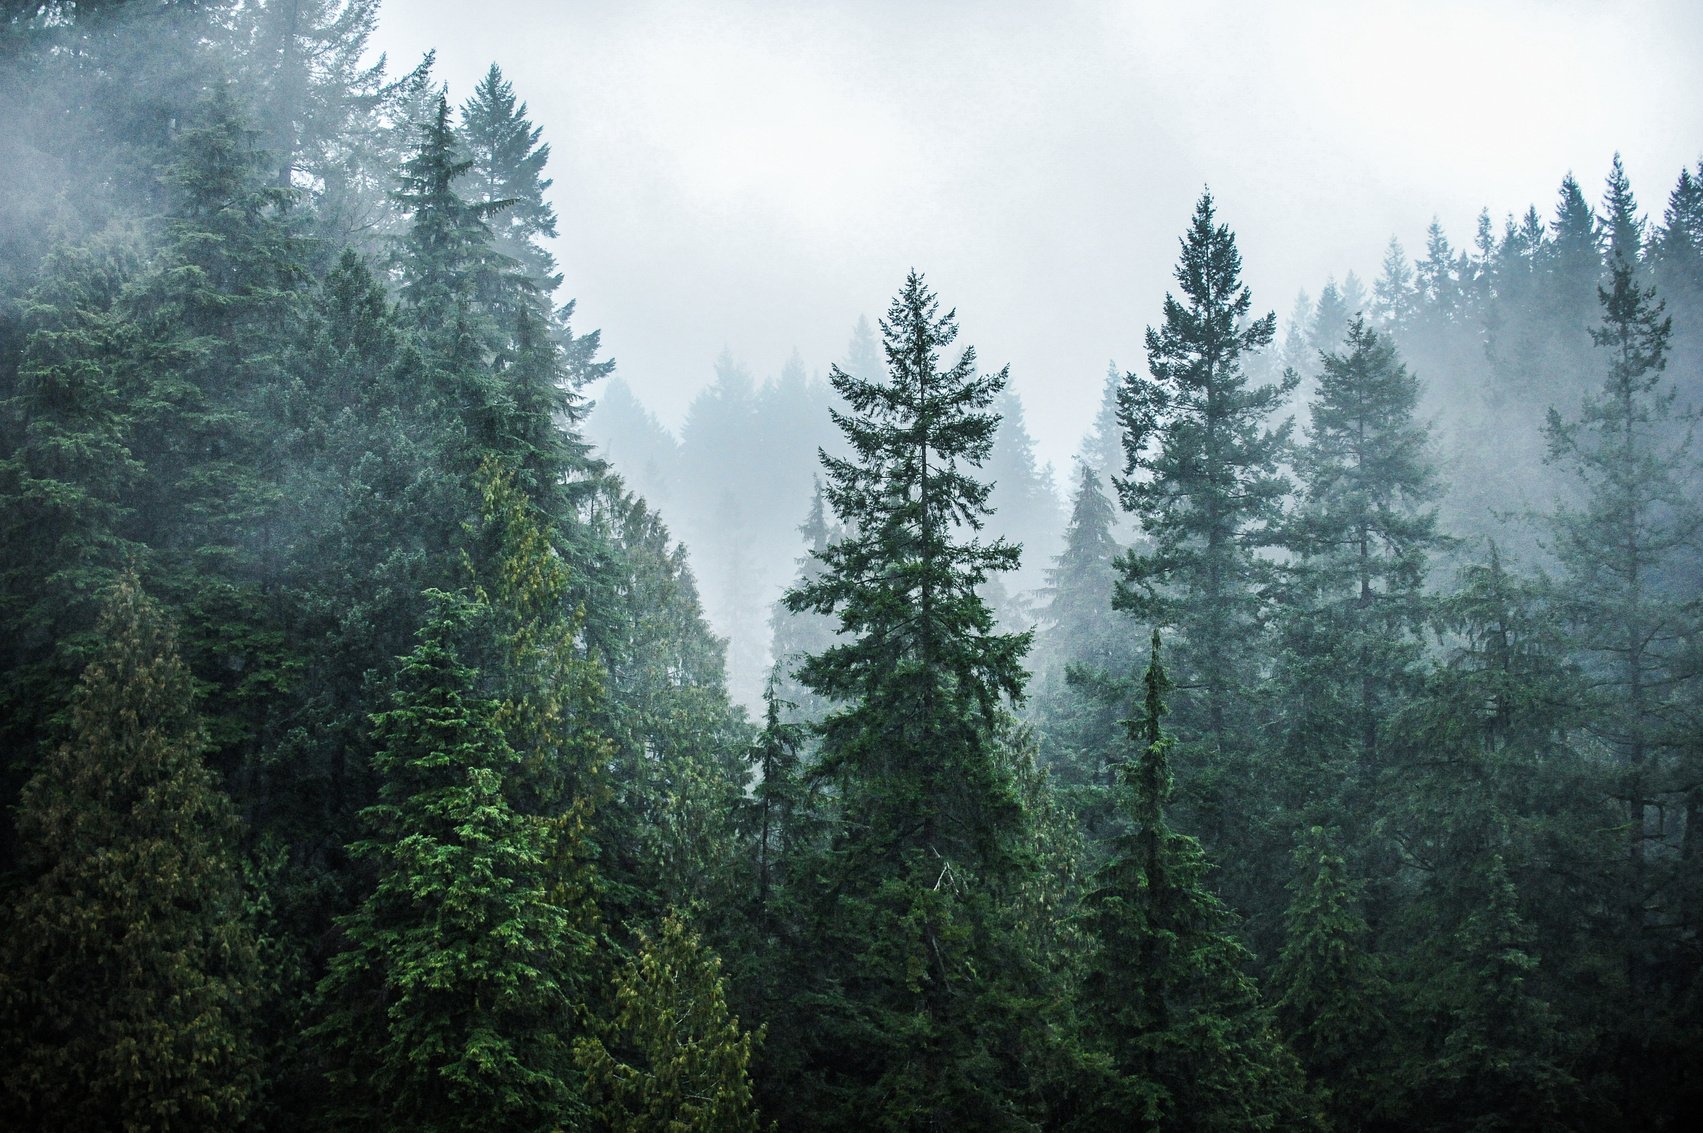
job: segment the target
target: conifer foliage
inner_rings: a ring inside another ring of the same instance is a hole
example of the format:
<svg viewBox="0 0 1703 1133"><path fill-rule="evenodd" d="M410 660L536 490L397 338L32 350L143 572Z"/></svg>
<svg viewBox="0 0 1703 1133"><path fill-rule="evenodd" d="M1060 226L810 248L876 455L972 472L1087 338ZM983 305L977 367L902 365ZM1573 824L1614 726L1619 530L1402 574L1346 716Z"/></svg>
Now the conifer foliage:
<svg viewBox="0 0 1703 1133"><path fill-rule="evenodd" d="M378 869L376 887L342 925L348 946L334 958L319 991L325 1013L315 1032L324 1045L342 1119L361 1128L401 1130L554 1129L577 1114L578 1100L570 1058L571 1004L565 993L572 923L548 890L549 844L545 825L511 807L503 791L519 760L500 727L500 704L481 692L477 673L463 662L462 632L480 611L467 597L433 592L434 610L414 651L401 661L391 708L375 716L376 768L383 778L379 801L363 814L369 835L351 848Z"/></svg>
<svg viewBox="0 0 1703 1133"><path fill-rule="evenodd" d="M990 488L974 472L989 453L998 419L988 410L1006 374L978 375L972 348L950 363L941 357L957 336L957 322L913 271L881 323L889 372L886 382L865 381L834 368L830 378L849 408L834 417L853 449L849 459L824 456L829 500L848 534L819 553L823 572L787 595L789 608L838 614L843 640L805 662L799 676L810 689L843 705L823 723L819 773L834 786L840 802L814 906L811 938L818 946L821 1045L815 1119L830 1127L865 1127L871 1116L885 1128L1013 1126L1020 1083L1002 1063L1023 966L997 928L999 896L1013 874L1022 818L1009 774L994 756L1001 698L1021 695L1027 635L999 634L975 589L993 573L1016 565L1017 548L977 540Z"/></svg>
<svg viewBox="0 0 1703 1133"><path fill-rule="evenodd" d="M97 631L102 641L71 698L69 735L25 786L18 813L25 882L6 904L6 930L0 943L0 1112L12 1128L183 1130L238 1126L257 1102L260 1078L250 1020L263 980L254 930L246 915L236 815L201 758L209 745L195 706L193 679L178 655L170 623L130 573L110 591Z"/></svg>
<svg viewBox="0 0 1703 1133"><path fill-rule="evenodd" d="M1152 550L1126 556L1118 605L1152 625L1181 628L1178 656L1185 686L1199 690L1185 701L1187 726L1222 747L1246 738L1240 726L1259 658L1257 643L1275 570L1257 551L1278 541L1281 506L1290 485L1279 469L1287 447L1287 426L1271 429L1267 422L1299 382L1293 374L1276 384L1252 385L1244 367L1247 356L1270 345L1276 332L1273 313L1250 321L1251 293L1241 282L1241 257L1230 229L1218 222L1210 193L1198 201L1175 273L1182 298L1166 294L1163 325L1145 331L1150 377L1129 373L1119 391L1119 419L1125 430L1126 476L1117 483L1123 507L1134 513L1153 542Z"/></svg>
<svg viewBox="0 0 1703 1133"><path fill-rule="evenodd" d="M1173 784L1166 755L1173 741L1161 728L1170 681L1160 661L1157 630L1145 676L1143 715L1127 722L1129 743L1137 752L1121 766L1123 798L1131 828L1115 840L1112 857L1100 871L1088 902L1088 922L1096 946L1083 991L1090 1025L1080 1129L1247 1130L1307 1127L1297 1064L1277 1037L1249 970L1252 958L1236 936L1233 913L1206 886L1208 865L1198 841L1171 828L1164 809Z"/></svg>

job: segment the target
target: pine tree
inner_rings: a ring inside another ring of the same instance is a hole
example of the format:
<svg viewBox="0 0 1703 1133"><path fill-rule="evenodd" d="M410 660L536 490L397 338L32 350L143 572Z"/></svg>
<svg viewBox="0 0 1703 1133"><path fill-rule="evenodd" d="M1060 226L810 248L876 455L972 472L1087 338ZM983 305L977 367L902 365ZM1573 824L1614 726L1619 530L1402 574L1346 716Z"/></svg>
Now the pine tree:
<svg viewBox="0 0 1703 1133"><path fill-rule="evenodd" d="M1413 273L1401 244L1392 236L1382 262L1380 277L1374 285L1374 297L1372 313L1379 326L1388 333L1399 336L1407 329L1413 314L1414 292Z"/></svg>
<svg viewBox="0 0 1703 1133"><path fill-rule="evenodd" d="M1446 967L1431 987L1445 1021L1442 1040L1431 1059L1416 1065L1414 1106L1425 1115L1428 1127L1444 1130L1541 1130L1592 1127L1591 1111L1582 1107L1579 1086L1559 1063L1554 1013L1531 985L1540 960L1532 951L1532 932L1519 913L1516 893L1501 855L1493 854L1473 870L1479 879L1464 922L1442 944Z"/></svg>
<svg viewBox="0 0 1703 1133"><path fill-rule="evenodd" d="M544 823L515 811L505 796L506 781L517 772L518 756L502 734L502 705L481 692L479 673L463 663L461 640L470 622L485 614L477 601L433 591L434 611L412 653L401 661L391 708L374 716L380 795L363 816L369 835L350 850L376 867L377 883L353 914L339 920L346 943L318 988L323 1017L312 1033L325 1051L335 1113L345 1123L376 1130L554 1129L583 1114L570 1054L571 917L550 892L550 837Z"/></svg>
<svg viewBox="0 0 1703 1133"><path fill-rule="evenodd" d="M839 799L805 937L816 947L818 1042L806 1110L820 1127L911 1129L937 1125L1002 1129L1019 1124L1024 1081L1009 1041L1019 1026L1028 967L996 920L1001 896L1018 873L1022 820L1010 775L994 755L1002 698L1020 696L1028 635L998 634L976 590L992 573L1016 566L1017 548L963 537L981 526L990 489L974 473L988 455L998 421L988 411L1006 374L977 375L973 348L943 370L941 354L956 339L957 323L913 272L882 323L890 377L874 384L834 368L830 378L849 408L833 417L850 442L854 458L824 457L830 503L849 531L822 553L823 573L786 596L789 608L837 614L845 639L807 661L799 672L806 686L843 704L823 725L820 773Z"/></svg>
<svg viewBox="0 0 1703 1133"><path fill-rule="evenodd" d="M1246 731L1246 692L1257 679L1262 653L1259 643L1274 572L1259 550L1275 544L1287 481L1278 469L1288 444L1288 425L1272 430L1266 422L1298 384L1293 375L1276 385L1251 386L1242 368L1248 355L1272 344L1275 315L1247 321L1252 295L1240 281L1241 259L1229 227L1216 224L1212 197L1204 193L1197 205L1176 272L1183 300L1166 295L1163 326L1145 333L1151 378L1128 374L1119 396L1130 477L1116 481L1123 506L1135 514L1154 543L1151 551L1126 555L1116 605L1151 625L1180 628L1179 658L1185 687L1195 690L1185 700L1185 727L1222 749L1241 743Z"/></svg>
<svg viewBox="0 0 1703 1133"><path fill-rule="evenodd" d="M1077 802L1091 830L1106 808L1102 793L1112 783L1105 756L1117 734L1117 719L1127 693L1126 676L1135 666L1127 628L1111 609L1121 548L1111 537L1116 511L1101 489L1099 476L1083 463L1062 551L1048 574L1047 602L1038 631L1031 696L1032 714L1041 728L1041 757L1059 782L1087 792Z"/></svg>
<svg viewBox="0 0 1703 1133"><path fill-rule="evenodd" d="M1703 404L1703 161L1695 173L1683 167L1668 200L1661 225L1652 235L1649 257L1656 287L1675 319L1670 366L1681 399L1687 404Z"/></svg>
<svg viewBox="0 0 1703 1133"><path fill-rule="evenodd" d="M496 391L475 376L490 360L519 300L512 261L495 253L489 218L503 209L503 202L470 202L460 194L455 185L472 167L471 159L461 159L446 97L439 96L433 118L417 130L418 147L404 166L396 203L408 219L408 229L397 243L396 260L401 277L400 298L447 387L438 394L449 406L465 414L479 442L495 442Z"/></svg>
<svg viewBox="0 0 1703 1133"><path fill-rule="evenodd" d="M792 611L783 598L776 602L770 617L775 694L790 708L784 714L793 719L814 724L823 721L831 708L831 703L806 688L797 678L796 669L810 657L821 653L834 644L837 636L837 626L832 616L810 610ZM816 478L810 509L804 522L797 530L804 540L804 555L798 559L798 571L793 580L792 589L804 588L820 577L824 552L839 538L839 533L829 521L825 498L820 480Z"/></svg>
<svg viewBox="0 0 1703 1133"><path fill-rule="evenodd" d="M1563 600L1581 656L1602 697L1592 727L1617 758L1624 779L1617 793L1625 804L1627 876L1624 891L1627 973L1635 989L1646 981L1645 940L1653 918L1672 899L1669 870L1647 868L1671 835L1658 816L1667 805L1675 726L1685 703L1695 695L1694 675L1680 659L1684 645L1698 630L1695 608L1673 584L1697 552L1703 519L1687 486L1697 482L1689 430L1674 440L1673 391L1662 380L1672 322L1650 291L1635 280L1635 266L1618 260L1612 266L1612 287L1601 291L1602 325L1592 334L1608 365L1601 393L1586 400L1577 418L1567 420L1551 409L1546 432L1553 461L1567 471L1582 489L1582 506L1560 508L1550 521L1566 587Z"/></svg>
<svg viewBox="0 0 1703 1133"><path fill-rule="evenodd" d="M1354 814L1364 814L1366 801L1354 788L1367 789L1378 765L1379 733L1395 699L1411 688L1420 658L1427 613L1423 593L1428 553L1443 546L1431 504L1439 494L1426 427L1415 419L1420 384L1402 363L1392 342L1356 318L1350 325L1342 351L1323 354L1317 397L1312 401L1306 441L1296 456L1302 496L1289 523L1290 545L1296 554L1282 623L1284 694L1296 761L1353 752L1350 767L1313 776L1298 792L1336 809L1348 801Z"/></svg>
<svg viewBox="0 0 1703 1133"><path fill-rule="evenodd" d="M1122 383L1122 372L1118 370L1115 361L1110 361L1102 388L1100 401L1089 430L1083 438L1079 451L1079 462L1093 471L1106 484L1125 471L1125 454L1122 441L1122 430L1118 420L1118 390Z"/></svg>
<svg viewBox="0 0 1703 1133"><path fill-rule="evenodd" d="M540 241L557 236L557 216L544 195L553 182L543 174L551 153L548 143L541 143L542 130L528 121L526 104L518 100L512 86L493 63L461 109L459 141L469 160L464 182L469 197L483 205L492 206L493 248L516 264L532 290L547 300L563 281L554 259Z"/></svg>
<svg viewBox="0 0 1703 1133"><path fill-rule="evenodd" d="M985 471L993 489L988 502L995 516L993 528L1008 541L1023 546L1030 561L1038 565L1050 562L1054 557L1063 519L1054 489L1050 465L1043 467L1036 458L1033 440L1024 423L1023 406L1009 389L1000 391L994 406L1000 422ZM1043 583L1042 571L1013 572L1008 585L1021 592L1036 589ZM996 610L1007 622L1021 627L1031 619L1009 616L1017 613L1015 601L1011 610Z"/></svg>
<svg viewBox="0 0 1703 1133"><path fill-rule="evenodd" d="M1275 1015L1286 1040L1321 1094L1334 1128L1347 1131L1369 1125L1392 1091L1381 1079L1389 1070L1392 1029L1384 1014L1390 992L1376 956L1370 951L1369 928L1358 906L1358 888L1348 877L1346 864L1329 830L1315 825L1304 832L1294 848L1296 874L1290 885L1292 900L1285 919L1285 941L1274 975Z"/></svg>
<svg viewBox="0 0 1703 1133"><path fill-rule="evenodd" d="M754 1040L761 1037L742 1030L727 1008L719 960L678 915L668 915L655 938L639 933L636 953L616 975L613 991L615 1014L594 1035L576 1041L574 1058L585 1074L592 1103L590 1128L616 1133L651 1133L658 1130L702 1130L708 1133L755 1133L759 1128L748 1072Z"/></svg>
<svg viewBox="0 0 1703 1133"><path fill-rule="evenodd" d="M132 500L146 471L129 446L137 415L134 352L142 334L119 299L142 265L137 234L127 228L107 233L84 247L60 249L44 266L41 280L22 300L14 392L0 407L3 454L0 458L0 611L9 630L0 644L0 741L6 752L0 795L9 832L11 807L44 750L50 720L60 713L91 652L101 597L137 552ZM0 837L0 869L10 865L16 851L9 834Z"/></svg>
<svg viewBox="0 0 1703 1133"><path fill-rule="evenodd" d="M1641 265L1644 251L1646 222L1638 213L1638 205L1625 172L1619 152L1614 155L1607 180L1601 223L1604 254L1611 272L1615 263L1623 263L1637 268Z"/></svg>
<svg viewBox="0 0 1703 1133"><path fill-rule="evenodd" d="M1127 720L1128 744L1139 752L1119 769L1131 829L1116 839L1111 858L1096 876L1088 900L1087 920L1095 948L1079 1004L1090 1029L1083 1107L1073 1129L1221 1130L1290 1129L1308 1126L1298 1066L1274 1034L1248 969L1252 958L1235 937L1233 915L1206 886L1207 861L1197 841L1170 828L1164 811L1172 783L1167 754L1173 742L1161 727L1170 682L1159 660L1159 633L1154 631L1141 720Z"/></svg>
<svg viewBox="0 0 1703 1133"><path fill-rule="evenodd" d="M0 1113L19 1129L161 1130L237 1127L258 1098L259 1076L250 1022L263 990L255 933L245 914L237 817L202 759L209 741L194 706L194 680L176 652L173 630L131 573L107 597L97 631L100 642L71 698L68 738L44 762L23 791L16 818L23 852L21 884L7 899L8 930L0 941L0 1091Z"/></svg>

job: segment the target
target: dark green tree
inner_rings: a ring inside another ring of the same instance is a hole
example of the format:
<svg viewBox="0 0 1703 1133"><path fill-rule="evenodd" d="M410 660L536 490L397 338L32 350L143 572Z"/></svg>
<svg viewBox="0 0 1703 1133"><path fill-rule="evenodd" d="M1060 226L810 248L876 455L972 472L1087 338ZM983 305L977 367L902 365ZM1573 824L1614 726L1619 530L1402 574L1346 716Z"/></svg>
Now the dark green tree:
<svg viewBox="0 0 1703 1133"><path fill-rule="evenodd" d="M1128 745L1137 751L1120 769L1130 828L1116 839L1111 858L1096 875L1086 910L1094 950L1079 1003L1089 1034L1080 1113L1073 1128L1085 1130L1242 1130L1307 1128L1310 1123L1299 1067L1275 1034L1249 970L1252 957L1236 938L1234 916L1207 887L1208 863L1198 841L1171 828L1164 809L1172 787L1167 755L1173 741L1161 727L1170 682L1159 660L1159 633L1155 631L1146 675L1143 717L1127 721Z"/></svg>
<svg viewBox="0 0 1703 1133"><path fill-rule="evenodd" d="M1294 460L1302 492L1288 525L1290 546L1295 553L1281 625L1283 698L1291 742L1290 770L1308 780L1295 784L1291 806L1325 805L1306 821L1323 821L1347 803L1356 815L1366 815L1368 798L1358 792L1369 786L1378 766L1379 732L1397 699L1415 687L1428 611L1423 592L1428 554L1443 546L1432 504L1441 492L1430 461L1428 429L1416 418L1420 383L1401 362L1393 343L1357 317L1351 322L1342 350L1324 354L1306 437ZM1337 761L1338 753L1353 756L1345 767ZM1324 767L1303 768L1321 758Z"/></svg>
<svg viewBox="0 0 1703 1133"><path fill-rule="evenodd" d="M544 195L553 182L543 174L550 156L550 145L541 142L542 130L527 119L527 108L494 63L461 108L459 140L469 162L461 190L472 200L496 207L490 220L495 250L515 262L536 293L547 299L563 281L554 258L541 242L557 236L557 216Z"/></svg>
<svg viewBox="0 0 1703 1133"><path fill-rule="evenodd" d="M71 697L67 739L44 762L24 790L16 815L23 853L19 887L6 900L7 929L0 941L0 1116L17 1129L176 1130L236 1127L256 1104L260 1082L251 1022L264 988L254 929L246 914L237 817L202 758L209 741L195 709L195 682L176 652L173 629L130 573L109 593L97 631L99 644Z"/></svg>
<svg viewBox="0 0 1703 1133"><path fill-rule="evenodd" d="M1298 382L1292 375L1279 384L1251 385L1243 369L1246 356L1272 344L1275 315L1248 320L1252 294L1241 282L1241 258L1229 227L1217 223L1211 194L1201 195L1175 273L1183 298L1166 295L1163 326L1145 332L1150 378L1130 373L1119 391L1119 418L1125 430L1126 476L1116 482L1124 508L1133 512L1152 541L1151 550L1126 555L1116 605L1145 623L1180 629L1177 655L1186 694L1180 716L1187 732L1223 749L1244 744L1249 723L1246 694L1258 679L1264 651L1260 646L1275 570L1259 551L1280 541L1281 506L1289 484L1279 468L1288 444L1288 425L1269 429L1268 422Z"/></svg>
<svg viewBox="0 0 1703 1133"><path fill-rule="evenodd" d="M1697 694L1695 671L1681 659L1699 629L1694 595L1675 583L1685 577L1697 553L1703 522L1693 491L1697 470L1689 429L1675 437L1674 393L1663 378L1671 321L1648 288L1637 283L1635 266L1618 260L1612 264L1611 286L1601 291L1602 324L1593 334L1608 371L1599 394L1586 400L1577 417L1568 420L1552 409L1546 430L1552 460L1576 482L1580 504L1557 509L1550 522L1565 589L1558 596L1574 634L1575 649L1597 692L1588 724L1620 766L1615 794L1624 804L1626 875L1622 890L1627 977L1636 994L1644 995L1654 974L1651 949L1676 900L1671 853L1674 832L1659 817L1680 805L1674 791L1691 778L1679 770L1684 724Z"/></svg>
<svg viewBox="0 0 1703 1133"><path fill-rule="evenodd" d="M119 300L143 263L137 233L127 227L109 232L83 247L59 249L44 267L41 282L20 300L19 347L11 396L0 407L4 453L0 458L0 611L9 630L0 644L0 740L6 752L0 787L6 818L0 822L9 832L11 808L50 740L49 721L59 714L98 641L94 633L101 597L141 548L134 537L133 500L146 470L130 448L136 413L135 351L143 335ZM15 849L9 834L0 837L0 868L11 865Z"/></svg>
<svg viewBox="0 0 1703 1133"><path fill-rule="evenodd" d="M849 407L833 416L851 444L852 458L825 457L828 497L848 534L822 552L823 573L787 595L789 608L837 614L844 639L804 663L799 675L808 687L842 705L823 723L819 775L837 799L805 937L815 951L815 988L808 999L818 1030L805 1094L793 1101L816 1127L910 1129L944 1126L993 1129L1023 1126L1025 1078L1013 1041L1030 1009L1022 990L1033 974L998 919L1003 897L1020 873L1024 824L1010 772L994 755L1002 698L1020 696L1028 634L999 634L976 590L991 574L1015 566L1018 548L977 540L990 489L974 473L988 455L998 420L988 412L1006 374L977 375L973 348L942 368L958 324L913 272L881 322L890 376L874 383L834 369L830 379Z"/></svg>
<svg viewBox="0 0 1703 1133"><path fill-rule="evenodd" d="M505 796L506 779L516 773L520 759L502 734L502 704L481 691L479 673L460 660L468 624L485 613L475 599L433 592L434 610L413 652L401 660L391 707L374 716L380 801L363 813L369 835L350 849L377 868L376 886L340 925L346 942L318 989L323 1014L312 1035L323 1047L336 1118L369 1129L464 1130L497 1128L551 1130L584 1114L571 1057L574 1006L569 997L572 920L551 894L550 836L543 822L514 810Z"/></svg>
<svg viewBox="0 0 1703 1133"><path fill-rule="evenodd" d="M1359 907L1359 888L1352 880L1331 832L1318 825L1307 829L1294 847L1296 874L1290 885L1292 900L1286 915L1284 946L1272 979L1276 1018L1285 1039L1302 1063L1336 1129L1345 1132L1375 1124L1376 1114L1389 1103L1392 1088L1385 1079L1394 1059L1390 1046L1393 1032L1386 1014L1391 993L1377 956L1371 951L1370 930Z"/></svg>

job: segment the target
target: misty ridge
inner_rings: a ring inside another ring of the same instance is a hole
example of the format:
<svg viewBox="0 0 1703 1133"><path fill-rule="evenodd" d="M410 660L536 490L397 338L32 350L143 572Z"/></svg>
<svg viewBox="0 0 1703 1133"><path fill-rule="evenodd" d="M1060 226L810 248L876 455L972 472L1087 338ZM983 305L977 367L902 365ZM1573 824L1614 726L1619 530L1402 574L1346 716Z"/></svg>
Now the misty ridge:
<svg viewBox="0 0 1703 1133"><path fill-rule="evenodd" d="M923 261L846 319L837 357L710 357L683 415L579 311L563 233L599 218L558 212L563 183L603 154L559 155L502 66L453 91L433 54L398 65L380 54L379 0L63 0L0 5L0 1125L29 1129L1643 1130L1676 1128L1701 1099L1703 947L1703 161L1637 193L1618 153L1535 204L1495 201L1468 235L1443 229L1286 300L1250 289L1234 198L1207 187L1175 221L1174 263L1142 281L1141 350L1084 380L1022 375L984 355ZM1032 428L1035 391L1082 389L1083 434L1067 465L1048 460Z"/></svg>

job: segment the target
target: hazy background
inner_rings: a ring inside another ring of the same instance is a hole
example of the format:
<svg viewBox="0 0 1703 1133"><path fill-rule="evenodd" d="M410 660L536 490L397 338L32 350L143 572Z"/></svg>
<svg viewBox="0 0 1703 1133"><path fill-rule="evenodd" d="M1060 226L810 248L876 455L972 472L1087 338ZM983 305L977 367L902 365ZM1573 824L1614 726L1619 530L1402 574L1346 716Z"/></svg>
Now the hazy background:
<svg viewBox="0 0 1703 1133"><path fill-rule="evenodd" d="M579 298L578 326L600 327L621 376L674 429L724 347L760 378L777 372L796 345L812 373L841 358L857 315L879 316L911 265L925 272L990 367L1008 362L1042 456L1063 471L1091 417L1109 357L1128 369L1142 364L1141 330L1156 319L1189 209L1206 183L1238 235L1258 307L1287 317L1297 292L1354 270L1369 287L1392 234L1416 257L1434 213L1457 248L1468 245L1480 207L1496 219L1534 203L1548 216L1561 171L1574 170L1593 203L1616 149L1654 216L1703 135L1703 6L1689 0L1659 2L1173 3L717 3L388 0L377 38L397 73L432 45L456 102L493 60L502 66L550 142L566 294Z"/></svg>

